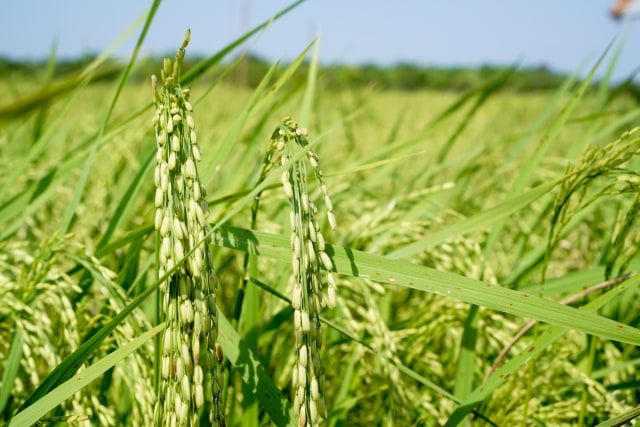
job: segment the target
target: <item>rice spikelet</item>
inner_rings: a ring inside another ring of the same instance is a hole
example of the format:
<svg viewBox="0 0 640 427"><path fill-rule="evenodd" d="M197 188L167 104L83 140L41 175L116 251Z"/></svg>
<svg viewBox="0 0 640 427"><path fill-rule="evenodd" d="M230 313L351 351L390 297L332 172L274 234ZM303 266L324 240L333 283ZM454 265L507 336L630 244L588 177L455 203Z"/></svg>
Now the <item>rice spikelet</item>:
<svg viewBox="0 0 640 427"><path fill-rule="evenodd" d="M217 280L208 247L209 240L206 231L206 219L208 212L205 189L200 181L196 164L201 159L196 137L192 106L189 101L190 91L179 86L180 72L185 49L189 41L190 31L185 39L173 62L166 58L161 75L163 83L162 92L157 91L157 78L152 77L156 106L153 124L155 128L157 148L157 165L153 176L156 187L155 206L155 223L158 239L159 277L163 276L178 266L160 286L162 298L160 311L164 317L167 327L161 339L160 376L158 395L154 416L155 425L199 426L201 413L208 412L211 425L224 425L223 407L220 401L221 385L221 362L220 351L216 344L218 328L216 301Z"/></svg>
<svg viewBox="0 0 640 427"><path fill-rule="evenodd" d="M327 187L323 180L318 158L315 152L308 148L307 129L298 127L296 123L287 116L272 135L271 144L263 162L260 181L264 179L276 167L289 165L281 176L282 189L291 206L290 217L293 278L292 305L294 312L294 324L296 336L296 361L293 370L292 388L294 393L294 408L299 426L318 426L327 416L327 407L323 396L324 372L320 358L320 351L322 347L322 334L319 316L322 306L327 305L333 308L336 304L336 282L333 271L333 263L326 250L324 237L317 219L318 209L315 203L310 199L307 184L306 164L304 160L292 160L295 146L306 151L306 157L320 186L327 212L328 223L333 230L337 225ZM327 294L322 293L323 275L322 270L326 270ZM254 218L257 204L257 200L254 206Z"/></svg>

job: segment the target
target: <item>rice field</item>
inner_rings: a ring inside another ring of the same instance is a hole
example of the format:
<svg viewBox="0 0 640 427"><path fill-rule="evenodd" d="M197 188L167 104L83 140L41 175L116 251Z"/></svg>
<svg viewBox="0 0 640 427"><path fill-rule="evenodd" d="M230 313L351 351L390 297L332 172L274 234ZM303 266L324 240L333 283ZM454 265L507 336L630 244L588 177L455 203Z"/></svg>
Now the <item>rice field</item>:
<svg viewBox="0 0 640 427"><path fill-rule="evenodd" d="M56 92L44 79L0 78L0 299L0 419L7 425L216 425L579 426L618 426L638 417L640 345L638 284L639 136L640 109L636 101L612 90L606 79L597 86L571 77L553 92L523 94L500 89L510 73L496 75L467 92L384 92L373 89L327 91L313 45L291 64L275 64L256 89L239 88L216 73L222 60L232 58L234 44L189 70L158 62L156 86L128 82L128 67L117 81L91 82L100 58L72 81L68 90ZM203 291L182 291L199 280L202 261L211 275L213 301L203 313ZM312 64L305 82L290 79L304 59ZM216 370L199 381L196 366ZM188 196L198 201L191 214Z"/></svg>

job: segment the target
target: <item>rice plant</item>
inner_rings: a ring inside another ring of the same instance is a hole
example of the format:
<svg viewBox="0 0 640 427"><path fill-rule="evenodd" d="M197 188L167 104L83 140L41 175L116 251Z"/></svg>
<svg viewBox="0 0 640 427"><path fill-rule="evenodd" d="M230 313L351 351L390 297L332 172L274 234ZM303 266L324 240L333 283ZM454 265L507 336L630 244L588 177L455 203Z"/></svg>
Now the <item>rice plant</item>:
<svg viewBox="0 0 640 427"><path fill-rule="evenodd" d="M174 60L166 59L150 88L127 80L158 5L152 7L128 65L115 83L97 83L102 57L56 92L29 81L29 97L0 98L0 167L0 299L0 420L9 427L42 424L105 425L422 425L622 425L638 417L638 234L637 230L640 109L632 99L610 89L607 79L592 91L593 76L605 54L582 82L572 75L553 93L515 94L501 89L514 70L490 77L466 93L400 93L362 89L333 92L323 88L323 72L309 46L291 64L274 63L254 89L233 86L227 75L240 60L221 62L246 41L298 5L299 1L190 68L183 67L189 33ZM299 77L305 59L309 59L306 77Z"/></svg>
<svg viewBox="0 0 640 427"><path fill-rule="evenodd" d="M208 414L208 420L211 425L223 424L220 382L221 349L216 350L218 329L216 300L217 280L206 239L208 208L196 165L201 159L188 91L180 87L182 61L190 35L188 31L185 39L174 61L165 60L162 72L163 89L159 94L157 90L157 79L153 76L156 110L153 120L156 133L157 151L154 181L156 188L154 225L158 233L159 261L158 276L163 280L160 286L162 320L167 324L160 345L160 384L154 415L156 425L199 426L201 410Z"/></svg>
<svg viewBox="0 0 640 427"><path fill-rule="evenodd" d="M335 229L337 224L327 186L323 181L317 154L308 147L307 129L299 127L291 118L286 117L278 128L273 132L268 150L261 169L260 180L264 180L274 167L281 166L287 168L282 172L281 179L283 191L290 204L289 219L291 233L290 242L292 253L292 269L293 289L291 299L291 305L294 310L294 325L296 348L296 361L292 369L292 387L294 395L293 411L297 416L298 426L318 425L327 418L327 409L323 393L325 377L320 356L322 345L322 330L320 320L321 307L327 305L334 309L336 305L336 280L332 271L333 267L332 261L326 251L325 239L317 219L318 209L316 205L310 198L305 163L302 159L292 160L295 146L304 151L321 190L327 211L327 216L331 229ZM322 286L323 282L321 268L326 270L327 294L323 297ZM254 223L258 208L259 198L253 205Z"/></svg>

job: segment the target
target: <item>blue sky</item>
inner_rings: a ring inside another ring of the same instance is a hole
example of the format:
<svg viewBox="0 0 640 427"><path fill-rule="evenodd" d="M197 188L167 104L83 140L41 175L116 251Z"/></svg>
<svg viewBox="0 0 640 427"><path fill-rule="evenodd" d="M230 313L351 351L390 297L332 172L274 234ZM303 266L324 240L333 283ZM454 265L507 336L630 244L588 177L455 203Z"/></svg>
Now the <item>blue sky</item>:
<svg viewBox="0 0 640 427"><path fill-rule="evenodd" d="M275 23L252 43L252 51L270 60L280 59L288 60L297 56L316 35L320 34L320 59L322 63L374 63L386 65L402 61L423 65L447 66L508 65L518 62L531 66L546 65L556 70L570 72L592 65L613 38L626 41L614 73L617 80L625 78L640 65L640 20L616 22L607 15L612 0L511 1L497 0L308 0L288 15ZM150 5L151 1L133 0L89 1L85 0L4 0L0 29L0 55L16 59L32 59L45 58L56 40L60 57L68 58L91 52L101 52L118 39ZM253 26L291 2L279 0L166 0L161 5L143 48L143 54L174 54L187 28L192 29L192 40L187 54L211 55ZM116 52L118 56L128 56L139 33L137 28Z"/></svg>

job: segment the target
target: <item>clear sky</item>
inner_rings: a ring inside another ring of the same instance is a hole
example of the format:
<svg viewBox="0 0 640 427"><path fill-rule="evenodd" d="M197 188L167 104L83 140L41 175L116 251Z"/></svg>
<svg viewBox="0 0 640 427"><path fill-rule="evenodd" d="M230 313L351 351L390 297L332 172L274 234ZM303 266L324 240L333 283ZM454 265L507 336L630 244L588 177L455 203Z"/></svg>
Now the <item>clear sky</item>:
<svg viewBox="0 0 640 427"><path fill-rule="evenodd" d="M510 65L517 62L529 66L546 65L555 70L571 72L592 64L614 38L625 41L614 75L617 80L627 77L640 65L640 20L616 22L607 14L613 0L447 0L308 0L284 18L275 23L253 42L251 50L269 60L291 59L297 56L316 35L320 33L320 59L323 64L339 63L358 64L367 62L385 65L401 62L440 66ZM0 55L16 59L45 59L56 40L60 57L71 58L86 53L99 53L115 42L150 5L152 0L4 0L0 21ZM211 55L253 26L266 19L291 2L279 0L165 0L161 5L143 48L143 54L174 54L189 26L193 32L188 54ZM118 56L126 56L131 52L140 29L136 29L117 52Z"/></svg>

